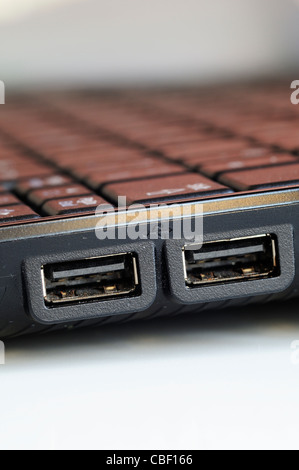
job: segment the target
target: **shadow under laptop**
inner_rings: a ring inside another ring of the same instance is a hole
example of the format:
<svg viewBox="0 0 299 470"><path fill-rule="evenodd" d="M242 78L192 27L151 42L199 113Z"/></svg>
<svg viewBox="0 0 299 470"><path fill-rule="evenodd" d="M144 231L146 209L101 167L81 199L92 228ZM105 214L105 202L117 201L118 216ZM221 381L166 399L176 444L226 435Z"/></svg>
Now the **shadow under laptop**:
<svg viewBox="0 0 299 470"><path fill-rule="evenodd" d="M37 336L30 336L17 338L6 341L6 362L8 366L19 365L25 363L33 365L42 361L69 364L88 361L119 361L123 359L132 360L147 356L151 358L165 355L184 356L195 351L200 354L220 348L255 348L278 347L282 340L285 346L289 348L293 341L299 340L299 318L298 299L285 302L277 302L264 305L256 305L184 315L172 318L162 318L149 321L140 321L123 324L58 332Z"/></svg>

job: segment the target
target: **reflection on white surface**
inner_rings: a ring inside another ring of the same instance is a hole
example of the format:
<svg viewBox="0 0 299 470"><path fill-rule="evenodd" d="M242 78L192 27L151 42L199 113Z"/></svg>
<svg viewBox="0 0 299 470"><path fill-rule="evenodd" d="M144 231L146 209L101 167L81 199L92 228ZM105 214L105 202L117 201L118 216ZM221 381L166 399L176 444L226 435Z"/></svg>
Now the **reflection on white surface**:
<svg viewBox="0 0 299 470"><path fill-rule="evenodd" d="M292 343L299 340L298 300L287 303L241 309L235 311L183 316L167 320L126 324L96 329L14 340L7 343L6 366L0 367L1 397L0 448L107 449L230 449L299 448L298 432L299 406L299 365L294 362Z"/></svg>

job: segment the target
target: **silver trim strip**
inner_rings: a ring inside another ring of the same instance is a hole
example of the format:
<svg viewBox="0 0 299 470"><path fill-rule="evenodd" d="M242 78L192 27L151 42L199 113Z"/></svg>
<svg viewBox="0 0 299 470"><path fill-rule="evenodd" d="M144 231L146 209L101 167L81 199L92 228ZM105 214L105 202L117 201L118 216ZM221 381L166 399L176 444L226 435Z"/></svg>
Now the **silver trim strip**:
<svg viewBox="0 0 299 470"><path fill-rule="evenodd" d="M218 213L222 213L242 211L275 206L287 205L299 203L299 188L293 189L283 190L238 196L227 197L211 200L176 204L173 208L175 217L181 217L182 206L190 206L191 213L195 215L202 212L198 210L203 208L203 216L209 216ZM24 239L49 236L71 232L77 232L89 230L95 230L97 224L102 218L102 216L93 215L73 218L49 221L43 221L30 224L8 226L0 228L0 241L9 241L15 239ZM130 223L130 212L123 211L113 216L113 221L116 216L116 225L123 222L125 217L127 217L127 222ZM149 217L149 209L144 209L145 217L144 222L155 219L159 215L158 221L163 214L163 210L159 210L155 216L155 211L151 211L151 217ZM132 219L135 211L131 211Z"/></svg>

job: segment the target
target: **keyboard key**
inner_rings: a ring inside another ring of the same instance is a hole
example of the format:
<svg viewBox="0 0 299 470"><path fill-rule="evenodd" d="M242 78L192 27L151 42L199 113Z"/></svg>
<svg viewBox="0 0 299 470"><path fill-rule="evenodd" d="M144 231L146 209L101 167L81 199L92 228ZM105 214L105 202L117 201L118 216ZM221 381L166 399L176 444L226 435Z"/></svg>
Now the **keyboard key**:
<svg viewBox="0 0 299 470"><path fill-rule="evenodd" d="M61 199L69 197L74 197L90 194L90 190L82 185L74 184L75 185L62 186L64 187L51 188L35 190L31 192L28 198L28 201L36 206L42 206L46 201L54 199Z"/></svg>
<svg viewBox="0 0 299 470"><path fill-rule="evenodd" d="M40 217L39 215L35 213L32 209L25 205L21 204L19 205L15 205L13 206L9 205L4 207L0 207L0 222L15 221L20 220L35 219Z"/></svg>
<svg viewBox="0 0 299 470"><path fill-rule="evenodd" d="M266 147L262 147L250 146L242 149L240 151L234 152L229 157L221 156L218 158L209 158L209 163L213 163L218 162L223 160L234 159L239 159L239 160L243 159L248 160L260 158L269 156L269 149Z"/></svg>
<svg viewBox="0 0 299 470"><path fill-rule="evenodd" d="M139 167L135 165L135 167L121 167L119 171L111 171L111 169L102 171L95 172L89 176L85 179L85 183L92 188L96 190L100 188L104 184L112 182L116 182L124 180L130 180L146 178L156 176L169 175L179 173L183 173L187 171L183 166L171 164L163 163L157 161L155 166L147 167Z"/></svg>
<svg viewBox="0 0 299 470"><path fill-rule="evenodd" d="M294 163L298 162L298 159L290 155L281 155L268 155L267 157L257 158L247 159L249 158L238 159L218 160L213 163L200 166L200 172L204 174L209 177L216 177L220 173L226 172L232 170L244 169L254 167L271 166L281 164L294 162Z"/></svg>
<svg viewBox="0 0 299 470"><path fill-rule="evenodd" d="M182 160L185 162L191 163L199 161L199 162L213 158L226 158L239 153L240 152L245 152L253 147L246 140L240 139L232 139L216 136L210 133L205 141L192 141L184 143L164 146L160 149L166 157Z"/></svg>
<svg viewBox="0 0 299 470"><path fill-rule="evenodd" d="M155 168L161 164L161 160L156 158L145 157L141 158L139 156L139 160L125 158L120 161L113 158L108 159L104 162L98 161L82 163L75 165L71 168L69 170L75 178L81 179L87 177L96 173L111 173L120 170L122 171L142 169L151 168Z"/></svg>
<svg viewBox="0 0 299 470"><path fill-rule="evenodd" d="M12 153L9 155L5 154L5 155L0 154L1 155L0 166L0 172L5 171L17 169L19 165L30 164L30 165L35 163L32 159L26 158L28 157L17 155L19 154Z"/></svg>
<svg viewBox="0 0 299 470"><path fill-rule="evenodd" d="M197 155L200 151L204 143L210 143L213 138L213 136L209 133L205 134L205 139L196 140L180 143L171 144L160 146L159 151L164 155L169 158L178 159L182 159L185 157L191 156L195 154Z"/></svg>
<svg viewBox="0 0 299 470"><path fill-rule="evenodd" d="M211 181L203 176L192 173L187 173L182 175L169 176L161 178L145 179L137 182L127 182L111 184L104 187L102 191L104 195L110 197L116 204L118 196L126 196L128 204L136 202L142 202L146 203L173 200L182 200L194 198L204 198L207 196L232 192L229 188L218 183Z"/></svg>
<svg viewBox="0 0 299 470"><path fill-rule="evenodd" d="M144 152L139 150L134 149L125 146L123 147L111 144L111 145L98 148L87 148L79 149L69 152L61 151L56 153L51 159L64 168L74 168L89 163L93 163L104 164L112 160L122 162L130 160L136 161L144 158Z"/></svg>
<svg viewBox="0 0 299 470"><path fill-rule="evenodd" d="M99 205L104 204L109 204L104 199L98 196L91 194L85 196L77 198L64 198L66 199L48 201L42 208L46 215L51 215L74 214L82 212L90 212L94 211Z"/></svg>
<svg viewBox="0 0 299 470"><path fill-rule="evenodd" d="M224 173L220 176L219 181L237 190L244 191L252 189L258 189L276 187L281 187L299 185L299 164L289 164L291 165L276 166L269 168L265 168Z"/></svg>
<svg viewBox="0 0 299 470"><path fill-rule="evenodd" d="M80 148L88 148L98 144L91 139L85 136L79 136L78 134L72 135L53 135L49 135L47 132L46 134L37 136L32 136L27 139L27 143L30 148L34 150L43 154L47 158L52 159L54 155L58 152L63 151L76 151Z"/></svg>
<svg viewBox="0 0 299 470"><path fill-rule="evenodd" d="M73 182L70 178L63 175L57 174L53 174L45 177L36 177L25 179L19 182L15 188L16 192L20 195L27 195L30 191L41 188L47 188L60 186L70 184Z"/></svg>
<svg viewBox="0 0 299 470"><path fill-rule="evenodd" d="M298 124L295 122L295 126L288 122L283 122L280 129L274 126L266 129L257 130L254 134L255 138L268 145L277 146L283 148L283 149L296 150L298 151L299 147Z"/></svg>
<svg viewBox="0 0 299 470"><path fill-rule="evenodd" d="M140 129L136 129L133 125L131 129L127 129L123 134L125 137L142 144L155 149L163 145L170 143L187 142L193 140L202 139L202 132L198 129L183 125L172 125L168 126L161 123L154 123L151 127L148 126Z"/></svg>
<svg viewBox="0 0 299 470"><path fill-rule="evenodd" d="M162 135L162 134L158 136L154 135L152 137L148 137L143 139L139 139L139 142L151 149L159 150L163 146L169 144L173 144L177 143L178 144L186 142L195 141L197 140L204 141L208 140L206 134L201 134L198 132L190 132L182 127L179 133L174 131L173 133L169 134Z"/></svg>
<svg viewBox="0 0 299 470"><path fill-rule="evenodd" d="M252 149L252 145L245 141L236 140L232 139L230 140L226 139L221 141L212 141L201 146L196 152L191 153L182 156L182 160L186 163L190 165L195 165L208 160L217 159L227 159L238 155L243 152L250 152ZM258 150L255 148L252 152L256 152L260 151L261 153L265 150Z"/></svg>
<svg viewBox="0 0 299 470"><path fill-rule="evenodd" d="M42 176L53 173L53 169L45 165L39 164L33 164L29 163L29 164L25 161L20 165L15 165L5 169L1 171L0 178L0 182L4 182L15 181L20 179L25 178L36 176Z"/></svg>
<svg viewBox="0 0 299 470"><path fill-rule="evenodd" d="M5 194L0 194L0 207L5 206L17 204L20 204L21 202L20 200L16 198L13 194L7 193Z"/></svg>

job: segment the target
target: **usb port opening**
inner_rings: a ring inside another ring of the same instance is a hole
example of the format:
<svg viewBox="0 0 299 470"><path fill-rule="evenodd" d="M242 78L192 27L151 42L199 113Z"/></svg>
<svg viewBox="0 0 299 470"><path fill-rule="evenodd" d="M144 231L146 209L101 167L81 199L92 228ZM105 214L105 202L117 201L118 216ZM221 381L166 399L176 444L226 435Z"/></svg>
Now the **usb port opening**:
<svg viewBox="0 0 299 470"><path fill-rule="evenodd" d="M201 248L193 245L183 247L183 259L185 274L185 280L186 286L193 288L220 283L228 283L241 282L274 277L278 277L280 273L277 244L277 239L275 235L265 234L257 236L210 242L204 243Z"/></svg>
<svg viewBox="0 0 299 470"><path fill-rule="evenodd" d="M80 260L76 261L46 265L42 267L42 276L45 304L49 307L57 307L65 304L69 304L91 302L129 296L136 296L141 295L141 288L139 279L137 255L133 253L120 254Z"/></svg>

